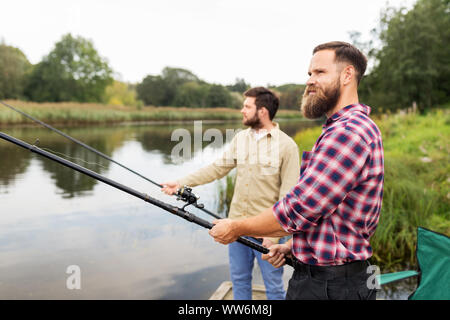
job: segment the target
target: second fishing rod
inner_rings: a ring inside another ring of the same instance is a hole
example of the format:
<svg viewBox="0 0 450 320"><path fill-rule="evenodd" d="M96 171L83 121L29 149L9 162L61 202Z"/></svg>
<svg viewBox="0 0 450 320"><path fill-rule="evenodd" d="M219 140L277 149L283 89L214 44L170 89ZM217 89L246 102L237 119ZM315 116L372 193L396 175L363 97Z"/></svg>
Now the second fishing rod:
<svg viewBox="0 0 450 320"><path fill-rule="evenodd" d="M134 174L160 188L164 186L152 180L138 172L130 168L115 160L109 156L94 148L80 141L65 133L42 121L21 110L2 101L0 101L0 104L10 109L39 124L60 135L81 146L90 151L95 153L101 157L112 162ZM192 192L192 188L186 186L182 186L177 192L174 196L179 200L186 202L185 206L192 205L211 216L217 219L221 219L222 217L206 209L203 204L198 203L199 197Z"/></svg>

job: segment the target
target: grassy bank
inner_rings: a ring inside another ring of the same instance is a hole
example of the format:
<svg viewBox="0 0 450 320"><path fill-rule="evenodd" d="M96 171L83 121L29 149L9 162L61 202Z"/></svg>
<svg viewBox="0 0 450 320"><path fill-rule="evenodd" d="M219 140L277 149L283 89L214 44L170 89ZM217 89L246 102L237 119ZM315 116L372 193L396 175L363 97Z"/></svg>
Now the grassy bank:
<svg viewBox="0 0 450 320"><path fill-rule="evenodd" d="M92 124L147 121L178 121L201 120L241 120L242 116L239 110L224 108L186 108L164 107L144 107L140 108L132 107L110 106L98 104L80 103L38 103L19 101L5 101L6 103L23 111L45 122L53 124L57 123L66 125L77 124ZM11 110L0 104L0 124L6 125L17 124L27 124L32 122L18 113ZM300 111L280 110L277 115L277 118L301 118Z"/></svg>
<svg viewBox="0 0 450 320"><path fill-rule="evenodd" d="M385 180L382 210L380 220L376 232L371 241L374 251L373 262L387 269L395 270L403 268L408 265L415 265L416 228L420 226L439 232L450 235L450 181L450 113L448 109L434 111L426 115L408 114L385 115L374 119L382 132L385 155ZM295 139L302 152L311 149L321 132L321 128L314 128L298 133Z"/></svg>

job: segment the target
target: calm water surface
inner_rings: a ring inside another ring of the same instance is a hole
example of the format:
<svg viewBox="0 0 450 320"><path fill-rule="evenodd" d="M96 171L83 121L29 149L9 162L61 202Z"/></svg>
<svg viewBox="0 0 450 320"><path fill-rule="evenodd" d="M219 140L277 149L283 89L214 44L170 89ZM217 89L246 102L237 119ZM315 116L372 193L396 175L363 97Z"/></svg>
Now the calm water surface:
<svg viewBox="0 0 450 320"><path fill-rule="evenodd" d="M227 247L214 242L206 230L100 182L4 141L0 141L0 299L207 299L223 281L229 280ZM188 129L193 138L195 133L193 123L176 124L116 125L112 127L96 127L58 128L159 183L178 178L211 162L224 151L208 141L199 146L192 143L191 158L179 163L172 162L171 151L180 142L171 140L172 132L178 128ZM162 194L158 188L116 165L48 130L34 127L2 128L1 131L33 144L39 138L38 147L52 151L118 182L172 204L181 205L175 198ZM204 206L215 213L226 214L222 193L226 183L225 179L194 188ZM65 271L74 264L81 269L81 290L67 290L66 282L70 275ZM302 129L318 124L307 121L288 121L280 123L280 127L291 136ZM214 127L225 135L226 130L242 128L241 123L202 123L202 132ZM405 293L382 293L384 298L406 298ZM191 206L190 211L211 222L211 217ZM255 271L256 282L262 283L259 273ZM285 267L285 281L292 271Z"/></svg>

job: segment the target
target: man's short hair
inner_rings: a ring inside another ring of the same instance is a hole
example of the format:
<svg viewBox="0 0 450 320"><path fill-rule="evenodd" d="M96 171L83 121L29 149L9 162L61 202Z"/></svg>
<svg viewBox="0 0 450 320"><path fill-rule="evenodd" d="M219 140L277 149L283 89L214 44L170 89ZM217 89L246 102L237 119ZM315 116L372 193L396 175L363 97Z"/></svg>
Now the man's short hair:
<svg viewBox="0 0 450 320"><path fill-rule="evenodd" d="M335 41L330 42L319 45L314 48L313 53L314 54L319 51L326 50L333 50L335 53L335 62L345 62L351 64L355 68L357 75L357 80L358 86L364 74L367 66L367 59L361 51L354 46L345 42Z"/></svg>
<svg viewBox="0 0 450 320"><path fill-rule="evenodd" d="M258 110L264 106L268 111L270 120L274 118L279 106L279 98L270 90L266 88L262 87L256 87L247 90L244 94L245 97L255 97L255 104Z"/></svg>

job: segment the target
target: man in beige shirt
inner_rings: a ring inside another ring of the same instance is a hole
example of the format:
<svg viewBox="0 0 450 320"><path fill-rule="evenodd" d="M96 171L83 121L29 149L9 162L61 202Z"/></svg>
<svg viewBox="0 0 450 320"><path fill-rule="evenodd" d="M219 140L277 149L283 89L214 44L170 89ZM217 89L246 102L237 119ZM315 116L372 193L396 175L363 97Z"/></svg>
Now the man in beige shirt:
<svg viewBox="0 0 450 320"><path fill-rule="evenodd" d="M278 109L279 99L268 89L260 87L250 89L244 93L245 99L241 112L243 116L243 124L250 127L236 134L223 156L211 164L191 174L176 181L164 183L162 191L168 194L173 194L182 186L187 185L192 187L208 183L221 178L230 172L233 168L237 169L234 193L228 217L232 219L239 219L254 216L271 206L283 197L297 182L300 170L299 163L299 152L296 143L287 135L279 129L279 125L272 121ZM260 253L239 243L235 242L229 245L230 274L233 285L234 300L250 300L252 295L251 290L252 270L255 257L258 260L265 286L267 299L285 299L285 293L282 279L283 269L276 269L269 263L261 259ZM273 244L278 242L280 238L264 238L263 245L268 247Z"/></svg>

